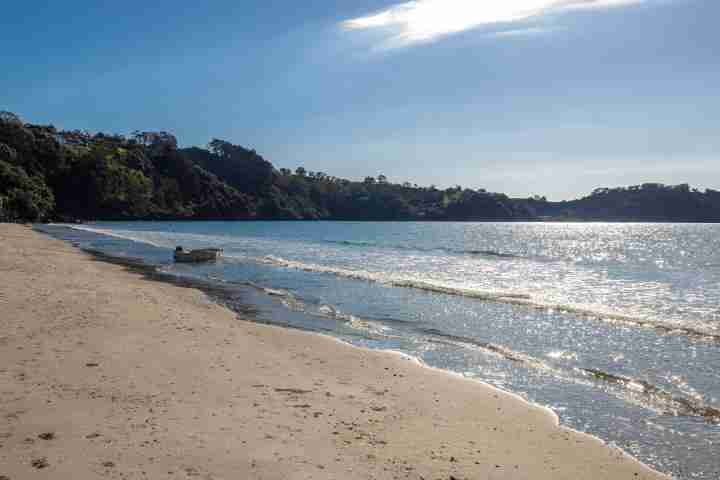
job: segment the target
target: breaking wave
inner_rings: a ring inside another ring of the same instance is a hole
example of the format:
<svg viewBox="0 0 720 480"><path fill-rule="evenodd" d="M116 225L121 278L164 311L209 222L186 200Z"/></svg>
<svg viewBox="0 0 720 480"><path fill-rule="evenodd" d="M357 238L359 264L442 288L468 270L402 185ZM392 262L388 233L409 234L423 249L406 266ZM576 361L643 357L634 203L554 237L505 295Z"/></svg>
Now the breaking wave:
<svg viewBox="0 0 720 480"><path fill-rule="evenodd" d="M665 413L678 416L690 416L701 417L712 423L720 423L720 409L705 404L700 396L683 397L674 395L647 381L610 373L590 368L580 368L579 370L595 379L600 380L609 384L629 391L636 395L641 395L649 399L651 405L660 405Z"/></svg>
<svg viewBox="0 0 720 480"><path fill-rule="evenodd" d="M610 388L610 392L625 400L660 412L667 415L698 417L712 423L720 423L720 409L706 404L701 396L697 393L685 396L675 395L647 381L611 373L592 368L574 367L564 368L553 365L527 354L515 351L507 347L466 337L449 334L433 328L419 330L429 337L424 340L433 343L447 343L479 349L507 360L521 364L525 367L550 373L558 378L584 384L590 379L596 386L599 382Z"/></svg>
<svg viewBox="0 0 720 480"><path fill-rule="evenodd" d="M458 253L464 253L472 255L478 255L491 256L503 258L519 258L519 256L514 254L500 252L492 250L469 250L463 251Z"/></svg>
<svg viewBox="0 0 720 480"><path fill-rule="evenodd" d="M347 246L366 247L371 247L378 246L377 242L367 241L343 240L333 240L327 239L323 242L327 243Z"/></svg>
<svg viewBox="0 0 720 480"><path fill-rule="evenodd" d="M677 333L691 336L708 338L720 342L720 332L681 324L671 323L609 311L596 310L583 306L543 301L532 297L532 295L523 292L491 291L465 288L437 283L416 279L400 278L384 273L350 269L325 265L305 263L269 255L256 260L263 263L310 272L330 274L351 279L374 282L390 286L415 289L433 293L452 295L543 310L552 310L613 323L622 323L657 329L665 333Z"/></svg>
<svg viewBox="0 0 720 480"><path fill-rule="evenodd" d="M373 272L365 270L356 270L325 265L305 263L269 255L256 260L266 264L310 272L330 274L346 278L374 282L396 287L411 288L438 293L490 300L495 299L531 299L530 295L523 293L496 291L498 292L469 289L433 283L422 280L399 278L380 272Z"/></svg>
<svg viewBox="0 0 720 480"><path fill-rule="evenodd" d="M521 258L517 255L488 249L472 249L468 250L448 248L424 248L417 246L397 245L389 244L391 245L382 244L372 241L350 240L339 240L327 239L323 242L333 244L354 247L369 247L388 248L396 250L430 252L442 252L459 255L463 255L484 256L502 258Z"/></svg>
<svg viewBox="0 0 720 480"><path fill-rule="evenodd" d="M343 312L331 305L324 304L314 308L291 295L282 299L282 303L291 310L299 312L339 321L343 323L352 329L376 337L388 338L392 335L387 334L390 329L380 323L358 317L348 313Z"/></svg>

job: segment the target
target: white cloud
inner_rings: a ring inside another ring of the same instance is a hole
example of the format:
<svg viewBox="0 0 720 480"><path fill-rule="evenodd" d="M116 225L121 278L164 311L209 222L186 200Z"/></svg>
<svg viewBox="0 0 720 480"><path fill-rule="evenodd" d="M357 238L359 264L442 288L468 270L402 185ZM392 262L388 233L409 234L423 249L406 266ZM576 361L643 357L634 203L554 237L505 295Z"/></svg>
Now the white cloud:
<svg viewBox="0 0 720 480"><path fill-rule="evenodd" d="M342 23L342 27L347 30L381 30L391 35L384 46L405 46L421 42L431 41L443 36L485 26L491 26L497 24L509 24L538 17L547 13L572 10L607 8L641 3L647 0L415 0L397 4L386 9L369 15L348 20ZM506 30L516 30L515 26Z"/></svg>
<svg viewBox="0 0 720 480"><path fill-rule="evenodd" d="M515 29L507 30L503 30L493 33L492 36L497 37L516 37L536 35L540 35L552 32L557 29L542 28L538 27L531 27L529 28Z"/></svg>

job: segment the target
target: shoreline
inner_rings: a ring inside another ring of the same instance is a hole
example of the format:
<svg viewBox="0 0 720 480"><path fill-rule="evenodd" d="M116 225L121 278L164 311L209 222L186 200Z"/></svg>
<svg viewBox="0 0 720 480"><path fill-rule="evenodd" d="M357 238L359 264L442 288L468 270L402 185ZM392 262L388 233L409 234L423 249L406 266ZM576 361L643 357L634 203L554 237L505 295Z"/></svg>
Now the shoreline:
<svg viewBox="0 0 720 480"><path fill-rule="evenodd" d="M720 334L705 328L686 326L660 321L655 318L629 315L616 311L595 310L589 306L534 301L530 296L517 295L510 291L506 295L501 292L485 291L471 291L438 285L426 284L416 284L412 280L399 279L395 280L390 279L385 281L388 285L404 288L414 288L423 290L433 293L441 293L460 296L473 296L480 299L488 299L506 304L521 306L536 310L555 309L603 322L610 323L622 323L655 329L663 333L678 333L690 337L720 341ZM99 235L147 244L161 249L169 247L144 239L118 234L106 229L100 229L84 225L62 224L48 224L50 226L90 232ZM117 260L121 263L127 260L100 252L91 252L114 261ZM302 265L298 263L292 267L299 270L308 269L312 271L313 265ZM368 281L384 283L370 278L362 278ZM331 271L330 273L348 277Z"/></svg>
<svg viewBox="0 0 720 480"><path fill-rule="evenodd" d="M511 218L505 219L497 218L457 219L363 219L332 218L310 219L256 218L227 219L209 218L139 218L117 219L80 219L64 222L59 219L42 222L48 225L92 225L97 223L112 222L183 222L191 223L214 222L220 223L225 222L238 222L242 223L257 222L279 223L277 222L297 223L337 222L354 223L488 223L538 223L561 224L580 224L584 223L595 224L634 224L638 223L647 224L689 224L714 225L720 223L720 219L715 220L646 218L592 218L531 217L527 218Z"/></svg>
<svg viewBox="0 0 720 480"><path fill-rule="evenodd" d="M0 325L0 331L16 333L0 337L0 414L10 420L9 428L0 427L0 466L0 474L12 480L32 475L35 460L46 459L46 472L93 479L102 474L132 478L177 478L181 476L207 478L425 478L634 478L668 478L594 436L560 426L556 412L480 381L426 365L401 353L358 348L329 335L253 323L213 302L192 286L179 286L146 277L126 267L97 261L67 243L23 227L0 224L0 303L6 314ZM56 440L37 438L51 432ZM83 364L82 354L93 358Z"/></svg>

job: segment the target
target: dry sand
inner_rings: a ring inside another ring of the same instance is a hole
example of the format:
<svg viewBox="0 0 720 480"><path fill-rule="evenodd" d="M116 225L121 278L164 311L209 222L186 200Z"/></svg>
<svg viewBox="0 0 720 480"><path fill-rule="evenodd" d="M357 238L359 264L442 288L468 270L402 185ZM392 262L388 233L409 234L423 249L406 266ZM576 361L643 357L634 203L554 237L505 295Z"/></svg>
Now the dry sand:
<svg viewBox="0 0 720 480"><path fill-rule="evenodd" d="M100 262L66 244L20 226L0 225L0 480L117 478L280 479L580 479L643 479L666 478L593 437L559 427L553 413L486 385L428 368L398 355L355 348L323 336L245 322L228 310L211 302L198 290L151 281L120 266Z"/></svg>

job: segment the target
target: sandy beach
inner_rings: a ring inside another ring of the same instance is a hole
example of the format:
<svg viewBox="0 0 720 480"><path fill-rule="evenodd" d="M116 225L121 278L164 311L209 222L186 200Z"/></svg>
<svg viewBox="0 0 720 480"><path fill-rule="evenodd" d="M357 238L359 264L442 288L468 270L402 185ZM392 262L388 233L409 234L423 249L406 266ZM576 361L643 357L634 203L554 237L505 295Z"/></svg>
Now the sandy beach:
<svg viewBox="0 0 720 480"><path fill-rule="evenodd" d="M644 479L667 478L596 438L561 427L554 413L482 383L423 366L397 354L355 348L328 337L243 321L233 312L210 301L201 291L150 280L119 265L101 262L63 242L52 239L23 226L1 224L0 235L0 480L43 478L91 479L98 478L136 479L183 478L216 479Z"/></svg>

